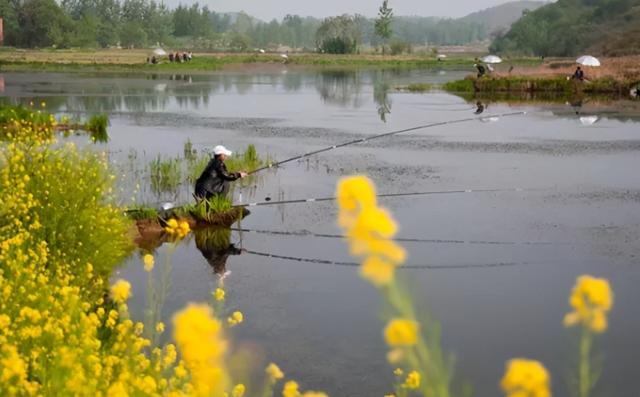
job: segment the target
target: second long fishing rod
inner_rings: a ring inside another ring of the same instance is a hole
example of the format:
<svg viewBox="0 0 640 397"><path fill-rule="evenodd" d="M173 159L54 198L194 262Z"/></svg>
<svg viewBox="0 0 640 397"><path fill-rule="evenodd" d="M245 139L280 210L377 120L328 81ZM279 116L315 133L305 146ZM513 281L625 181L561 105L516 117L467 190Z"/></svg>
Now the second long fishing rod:
<svg viewBox="0 0 640 397"><path fill-rule="evenodd" d="M525 110L518 112L514 112L491 115L480 117L470 117L461 119L438 122L421 125L399 130L392 131L358 139L352 140L313 151L299 155L277 162L268 164L247 173L250 175L288 163L339 148L355 144L362 143L376 139L429 128L461 123L488 118L489 117L506 117L526 114Z"/></svg>
<svg viewBox="0 0 640 397"><path fill-rule="evenodd" d="M518 192L544 190L545 189L536 189L532 188L528 189L524 188L513 188L509 189L475 189L453 190L433 191L398 193L377 194L376 197L380 198L401 197L435 195L474 193L486 193L509 192ZM328 197L308 198L272 201L268 199L261 202L234 204L233 207L250 207L274 205L318 202L333 201L337 200L337 196L330 196Z"/></svg>

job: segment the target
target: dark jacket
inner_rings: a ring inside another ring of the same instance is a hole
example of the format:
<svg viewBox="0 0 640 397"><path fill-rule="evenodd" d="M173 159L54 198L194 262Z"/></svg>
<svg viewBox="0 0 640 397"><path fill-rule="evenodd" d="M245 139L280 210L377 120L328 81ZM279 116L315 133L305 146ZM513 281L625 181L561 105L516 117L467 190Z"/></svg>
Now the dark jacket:
<svg viewBox="0 0 640 397"><path fill-rule="evenodd" d="M234 181L240 178L240 173L228 173L225 163L216 156L207 164L207 166L196 182L195 190L196 196L203 197L220 194L226 195L229 190L229 182Z"/></svg>

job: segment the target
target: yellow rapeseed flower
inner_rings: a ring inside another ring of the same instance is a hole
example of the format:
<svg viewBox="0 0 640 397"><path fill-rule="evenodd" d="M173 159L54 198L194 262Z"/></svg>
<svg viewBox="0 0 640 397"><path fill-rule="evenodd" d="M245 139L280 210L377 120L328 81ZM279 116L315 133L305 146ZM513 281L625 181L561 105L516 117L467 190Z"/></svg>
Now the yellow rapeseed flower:
<svg viewBox="0 0 640 397"><path fill-rule="evenodd" d="M265 371L271 380L275 381L283 378L284 374L278 366L274 363L270 363L266 368Z"/></svg>
<svg viewBox="0 0 640 397"><path fill-rule="evenodd" d="M245 384L236 384L232 390L232 394L231 392L232 397L243 397L245 393L246 389L244 385Z"/></svg>
<svg viewBox="0 0 640 397"><path fill-rule="evenodd" d="M583 275L578 277L569 299L569 304L574 310L564 316L564 325L568 327L579 323L591 330L598 333L604 332L607 328L607 319L606 315L611 309L613 305L613 294L608 281L605 279L597 278L587 275Z"/></svg>
<svg viewBox="0 0 640 397"><path fill-rule="evenodd" d="M239 324L243 322L244 318L243 314L239 311L234 311L230 317L228 317L227 321L229 325L234 326Z"/></svg>
<svg viewBox="0 0 640 397"><path fill-rule="evenodd" d="M416 344L418 339L419 324L415 321L399 318L395 318L388 323L384 331L385 340L388 345L393 347L400 346L411 346Z"/></svg>
<svg viewBox="0 0 640 397"><path fill-rule="evenodd" d="M507 361L505 374L501 381L500 385L507 397L550 397L550 378L547 369L538 361L518 358Z"/></svg>
<svg viewBox="0 0 640 397"><path fill-rule="evenodd" d="M161 333L164 332L165 328L165 327L164 323L160 322L158 322L155 328L157 333Z"/></svg>
<svg viewBox="0 0 640 397"><path fill-rule="evenodd" d="M389 262L374 256L375 257L370 257L365 260L360 268L360 274L361 276L375 285L380 286L388 285L393 280L395 268L396 266Z"/></svg>
<svg viewBox="0 0 640 397"><path fill-rule="evenodd" d="M227 348L227 344L222 334L222 327L220 323L212 314L211 308L206 305L191 304L174 316L175 331L174 336L186 365L191 372L193 385L196 396L222 395L228 384L228 376L224 364L224 355Z"/></svg>
<svg viewBox="0 0 640 397"><path fill-rule="evenodd" d="M299 386L297 382L291 380L286 382L283 388L282 396L285 397L299 397L300 395Z"/></svg>
<svg viewBox="0 0 640 397"><path fill-rule="evenodd" d="M155 262L153 255L149 254L145 254L143 257L144 269L149 272L153 269Z"/></svg>
<svg viewBox="0 0 640 397"><path fill-rule="evenodd" d="M213 294L215 300L218 301L223 301L225 298L225 291L221 288L216 288L216 289Z"/></svg>
<svg viewBox="0 0 640 397"><path fill-rule="evenodd" d="M408 389L418 389L420 386L421 382L421 378L420 374L416 371L411 371L407 376L404 383L403 382L403 387L407 388Z"/></svg>
<svg viewBox="0 0 640 397"><path fill-rule="evenodd" d="M131 292L131 285L128 281L120 279L112 285L111 290L111 296L115 302L120 304L125 303L130 296Z"/></svg>

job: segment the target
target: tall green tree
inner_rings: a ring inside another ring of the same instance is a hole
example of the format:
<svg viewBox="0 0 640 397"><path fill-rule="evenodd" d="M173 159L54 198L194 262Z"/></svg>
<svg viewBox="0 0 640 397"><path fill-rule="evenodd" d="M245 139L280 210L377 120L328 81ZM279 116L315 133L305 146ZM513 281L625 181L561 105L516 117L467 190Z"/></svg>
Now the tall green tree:
<svg viewBox="0 0 640 397"><path fill-rule="evenodd" d="M361 38L361 33L355 16L346 14L344 15L327 18L321 24L316 33L316 38L317 48L321 51L327 53L340 54L355 53Z"/></svg>
<svg viewBox="0 0 640 397"><path fill-rule="evenodd" d="M393 18L393 9L388 7L388 0L384 0L381 7L379 8L378 17L375 21L374 25L375 29L375 34L382 39L382 52L384 56L385 51L385 47L392 34L392 30L391 25Z"/></svg>

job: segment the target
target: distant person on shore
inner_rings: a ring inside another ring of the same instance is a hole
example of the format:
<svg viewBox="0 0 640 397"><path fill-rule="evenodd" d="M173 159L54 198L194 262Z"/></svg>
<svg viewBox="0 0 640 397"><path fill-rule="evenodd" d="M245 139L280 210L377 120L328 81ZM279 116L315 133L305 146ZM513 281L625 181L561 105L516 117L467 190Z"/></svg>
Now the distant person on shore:
<svg viewBox="0 0 640 397"><path fill-rule="evenodd" d="M188 54L188 61L191 61L193 56L193 53L190 51Z"/></svg>
<svg viewBox="0 0 640 397"><path fill-rule="evenodd" d="M577 67L573 75L572 74L572 79L581 81L581 82L585 80L585 77L584 72L579 65Z"/></svg>
<svg viewBox="0 0 640 397"><path fill-rule="evenodd" d="M478 71L477 76L477 78L481 78L482 77L486 74L486 70L484 66L482 64L478 63L477 63L474 65Z"/></svg>
<svg viewBox="0 0 640 397"><path fill-rule="evenodd" d="M229 173L224 162L228 156L231 156L232 152L223 146L219 145L214 148L214 157L210 160L205 169L197 180L195 187L195 196L198 201L203 200L208 200L215 196L219 196L226 197L229 191L231 182L247 176L247 172L241 172Z"/></svg>
<svg viewBox="0 0 640 397"><path fill-rule="evenodd" d="M154 65L158 63L157 58L154 56L156 55L152 56L151 61L152 65L153 63Z"/></svg>
<svg viewBox="0 0 640 397"><path fill-rule="evenodd" d="M183 62L187 62L188 60L188 56L186 52L182 54L182 58Z"/></svg>
<svg viewBox="0 0 640 397"><path fill-rule="evenodd" d="M169 53L168 56L168 58L169 62L173 62L174 60L174 55L173 53Z"/></svg>

